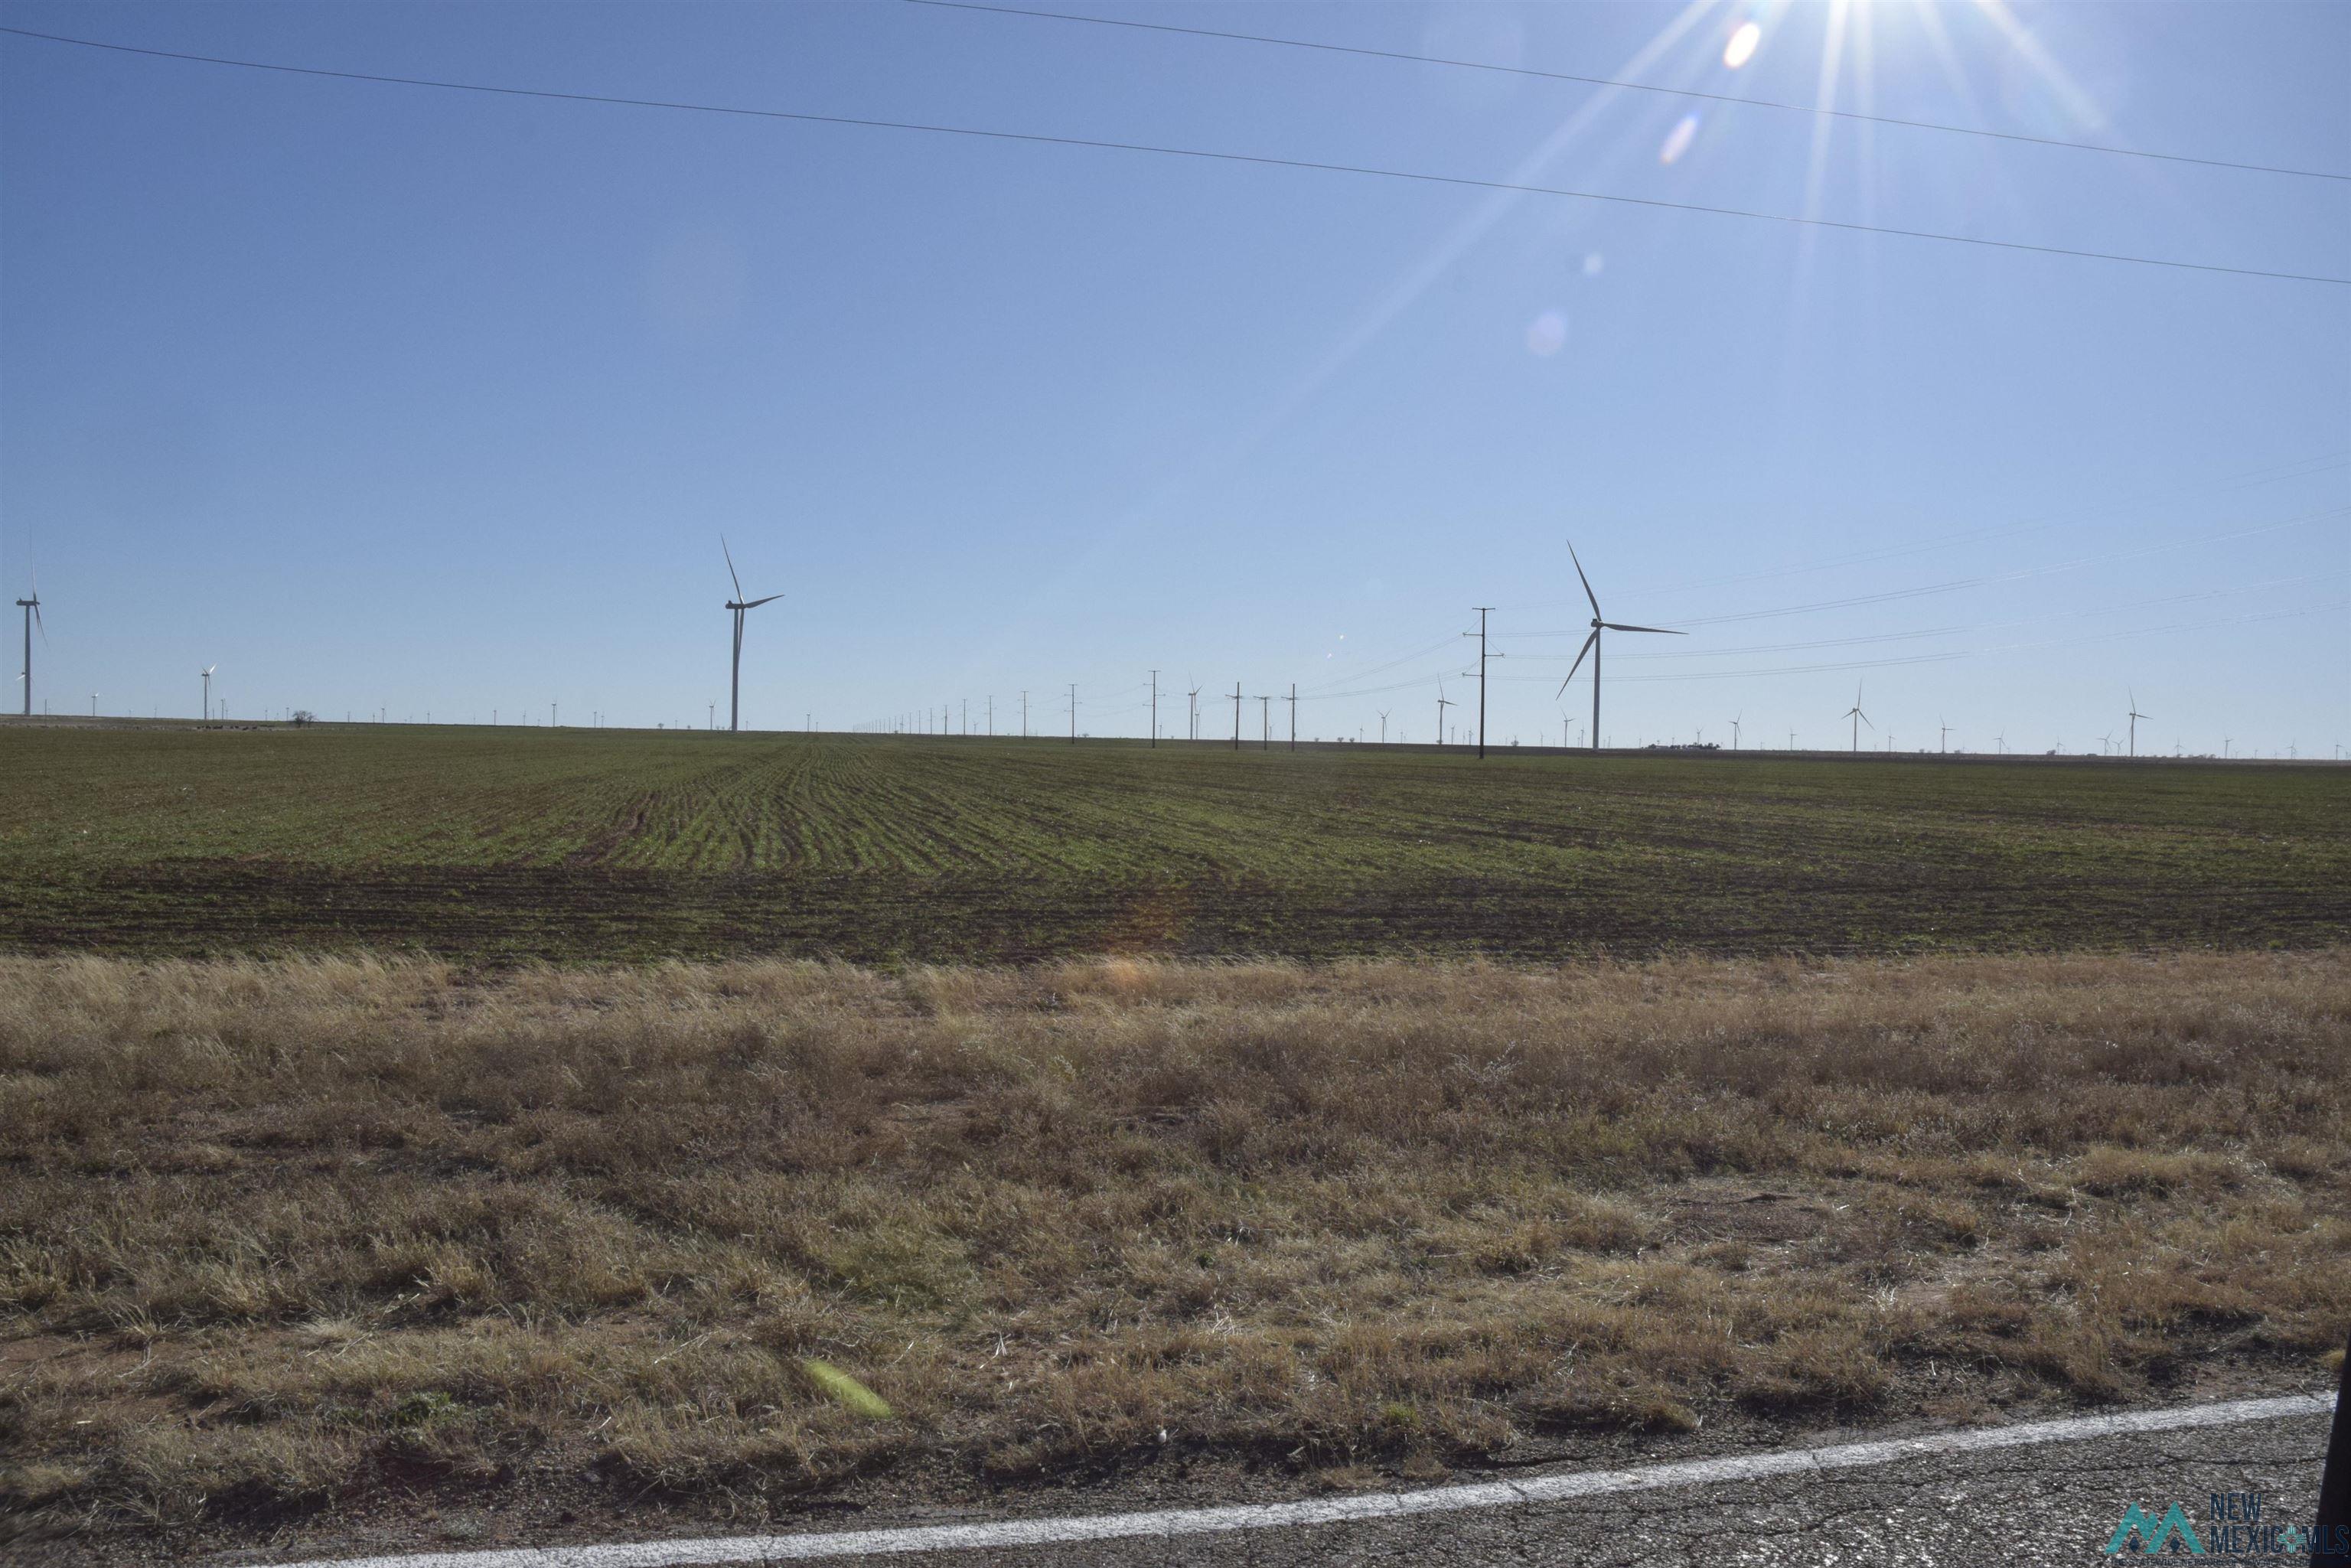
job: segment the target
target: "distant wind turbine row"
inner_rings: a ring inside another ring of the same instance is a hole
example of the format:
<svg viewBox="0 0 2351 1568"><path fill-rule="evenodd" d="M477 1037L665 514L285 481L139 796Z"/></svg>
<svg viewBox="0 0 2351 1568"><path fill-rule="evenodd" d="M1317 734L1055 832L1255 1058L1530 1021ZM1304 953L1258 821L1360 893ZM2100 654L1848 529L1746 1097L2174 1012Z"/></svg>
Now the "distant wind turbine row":
<svg viewBox="0 0 2351 1568"><path fill-rule="evenodd" d="M1556 695L1562 696L1588 655L1593 664L1593 703L1589 748L1595 752L1604 748L1601 707L1601 659L1604 633L1610 631L1647 634L1687 635L1677 629L1608 622L1572 542L1567 542L1571 559L1592 611L1589 631ZM722 533L719 542L735 594L722 605L731 615L729 731L740 730L740 675L747 612L787 596L779 593L754 599L746 597L728 544ZM17 678L23 687L22 714L32 716L32 658L34 632L38 630L45 649L48 642L37 582L27 596L14 601L23 613L23 664ZM1857 683L1853 705L1841 716L1850 722L1849 750L1858 755L1860 727L1877 728L1863 708L1863 686ZM1447 696L1441 676L1437 682L1437 744L1445 745L1447 708L1462 705ZM2139 709L2132 689L2127 708L2127 756L2137 758L2137 723L2154 716ZM1199 699L1203 688L1196 682L1188 686L1188 732L1194 740L1200 738ZM217 664L201 669L203 714L208 723L212 717L211 684ZM1489 655L1483 653L1483 631L1468 634L1481 637L1480 670L1470 674L1481 679L1480 742L1482 755L1483 662ZM1744 714L1731 718L1732 750L1740 749ZM1950 726L1938 718L1938 749L1948 751ZM1240 689L1236 687L1235 744L1238 744ZM1388 710L1379 712L1381 738L1386 742ZM2005 754L2005 731L1995 737L1996 752ZM1028 734L1026 695L1024 692L1022 734ZM2111 748L2111 733L2101 737L2101 751ZM1562 712L1562 746L1566 746L1566 715ZM1296 695L1291 701L1294 745ZM1270 713L1261 727L1270 734ZM1793 750L1796 739L1792 732L1789 745ZM1072 738L1076 728L1072 706Z"/></svg>

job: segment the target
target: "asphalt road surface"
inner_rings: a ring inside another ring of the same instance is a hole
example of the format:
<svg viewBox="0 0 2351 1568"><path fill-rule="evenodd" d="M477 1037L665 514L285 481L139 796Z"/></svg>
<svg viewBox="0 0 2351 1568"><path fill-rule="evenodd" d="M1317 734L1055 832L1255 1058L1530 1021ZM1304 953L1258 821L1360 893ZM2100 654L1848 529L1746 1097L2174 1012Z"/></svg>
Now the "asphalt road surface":
<svg viewBox="0 0 2351 1568"><path fill-rule="evenodd" d="M2211 1493L2261 1493L2262 1524L2311 1521L2329 1418L2315 1413L2242 1425L2123 1436L1918 1458L1876 1466L1353 1523L951 1554L957 1568L1061 1568L1112 1563L1270 1568L1311 1563L1395 1563L1424 1568L1505 1563L1726 1568L1736 1565L1955 1568L1982 1564L2116 1563L2104 1550L2131 1504L2159 1517L2176 1501L2200 1533L2208 1561L2291 1562L2294 1558L2225 1550L2231 1542L2207 1527ZM938 1559L868 1555L832 1562L904 1564Z"/></svg>
<svg viewBox="0 0 2351 1568"><path fill-rule="evenodd" d="M1528 1470L1503 1479L1408 1493L1163 1513L933 1525L892 1531L461 1552L341 1561L338 1568L683 1568L693 1564L795 1562L956 1568L1071 1568L1104 1563L1280 1568L1310 1563L1655 1565L1658 1568L1887 1564L1928 1568L1978 1564L2102 1563L2134 1509L2143 1521L2118 1555L2128 1559L2161 1540L2167 1518L2192 1531L2208 1562L2297 1560L2294 1528L2312 1521L2333 1401L2305 1396L1610 1470ZM2186 1554L2186 1541L2173 1538L2163 1555Z"/></svg>

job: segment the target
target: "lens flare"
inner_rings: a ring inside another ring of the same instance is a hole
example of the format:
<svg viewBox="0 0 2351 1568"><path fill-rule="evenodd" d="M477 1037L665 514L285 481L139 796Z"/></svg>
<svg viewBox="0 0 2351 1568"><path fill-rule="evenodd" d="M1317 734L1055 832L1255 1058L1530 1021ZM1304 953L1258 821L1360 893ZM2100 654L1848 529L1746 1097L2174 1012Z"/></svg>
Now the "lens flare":
<svg viewBox="0 0 2351 1568"><path fill-rule="evenodd" d="M1671 165L1677 162L1688 150L1699 128L1699 118L1693 113L1684 117L1670 131L1660 150L1659 158L1662 164Z"/></svg>
<svg viewBox="0 0 2351 1568"><path fill-rule="evenodd" d="M1733 69L1743 67L1755 54L1761 39L1761 26L1753 20L1740 26L1730 37L1723 56L1724 64Z"/></svg>
<svg viewBox="0 0 2351 1568"><path fill-rule="evenodd" d="M1583 261L1582 267L1584 277L1598 277L1604 268L1604 258L1602 253L1595 250L1586 254Z"/></svg>
<svg viewBox="0 0 2351 1568"><path fill-rule="evenodd" d="M1543 311L1526 329L1526 345L1529 352L1537 357L1547 358L1557 354L1564 344L1567 333L1567 322L1563 315L1556 309Z"/></svg>

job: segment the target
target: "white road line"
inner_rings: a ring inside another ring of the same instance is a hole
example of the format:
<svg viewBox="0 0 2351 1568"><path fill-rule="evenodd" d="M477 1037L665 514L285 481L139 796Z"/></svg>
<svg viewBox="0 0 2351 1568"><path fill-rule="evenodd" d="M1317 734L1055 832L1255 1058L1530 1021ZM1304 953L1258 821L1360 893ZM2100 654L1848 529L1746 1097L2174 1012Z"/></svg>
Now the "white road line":
<svg viewBox="0 0 2351 1568"><path fill-rule="evenodd" d="M1525 1479L1304 1501L855 1531L416 1553L293 1563L284 1568L684 1568L888 1553L928 1552L1312 1526L1563 1500L1571 1499L1883 1465L1915 1458L2237 1424L2332 1412L2330 1396L2293 1396L2098 1416L2071 1418L1750 1456L1682 1461Z"/></svg>

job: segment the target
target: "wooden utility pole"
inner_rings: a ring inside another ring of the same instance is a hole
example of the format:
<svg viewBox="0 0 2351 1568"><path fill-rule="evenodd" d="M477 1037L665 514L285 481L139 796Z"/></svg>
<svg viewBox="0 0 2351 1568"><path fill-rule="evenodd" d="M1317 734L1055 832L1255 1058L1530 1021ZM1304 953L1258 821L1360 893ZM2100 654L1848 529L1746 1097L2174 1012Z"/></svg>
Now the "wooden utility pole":
<svg viewBox="0 0 2351 1568"><path fill-rule="evenodd" d="M1069 709L1071 728L1070 735L1070 743L1074 746L1077 737L1075 716L1075 708L1077 705L1076 691L1076 684L1071 683L1069 689Z"/></svg>
<svg viewBox="0 0 2351 1568"><path fill-rule="evenodd" d="M1151 671L1150 742L1151 747L1155 748L1158 737L1156 724L1156 705L1157 690L1156 684L1157 669Z"/></svg>
<svg viewBox="0 0 2351 1568"><path fill-rule="evenodd" d="M1022 724L1021 732L1022 737L1026 738L1029 734L1029 693L1024 690L1021 694L1021 704Z"/></svg>
<svg viewBox="0 0 2351 1568"><path fill-rule="evenodd" d="M1290 706L1290 748L1294 752L1297 743L1297 697L1295 682L1292 682L1288 700Z"/></svg>
<svg viewBox="0 0 2351 1568"><path fill-rule="evenodd" d="M1261 695L1259 698L1261 705L1261 749L1270 749L1270 703L1271 699L1270 695Z"/></svg>
<svg viewBox="0 0 2351 1568"><path fill-rule="evenodd" d="M1241 706L1243 696L1241 684L1237 681L1234 695L1235 708L1235 727L1232 744L1233 749L1238 750L1240 745L1241 721Z"/></svg>

